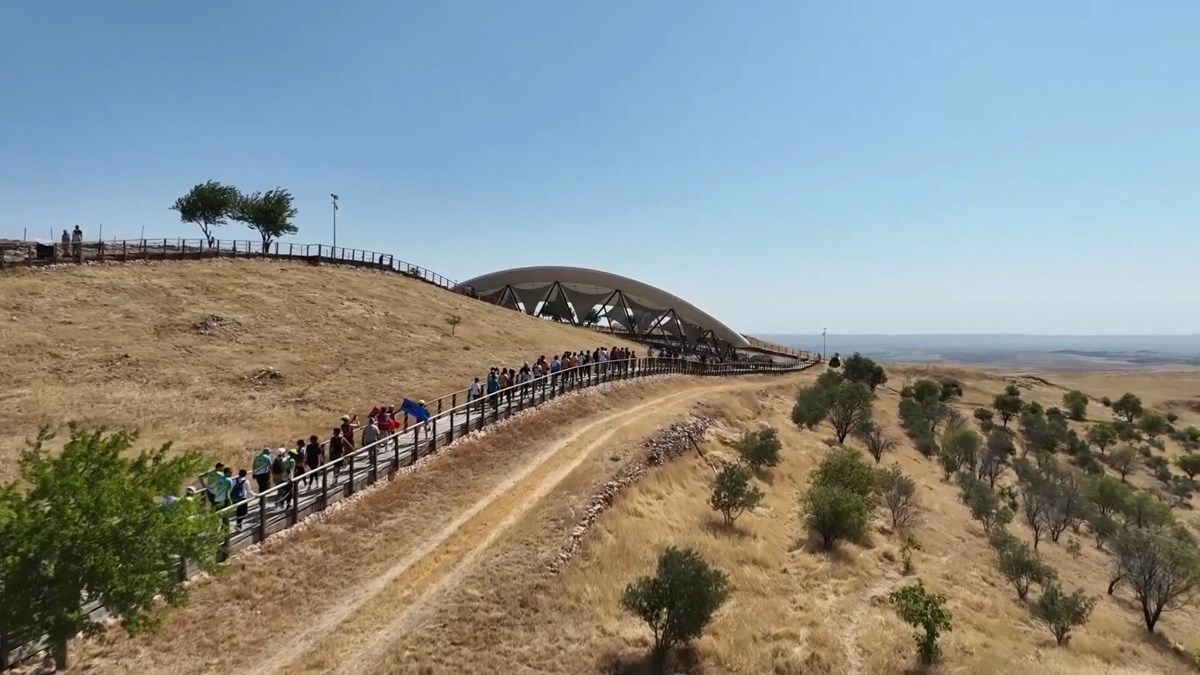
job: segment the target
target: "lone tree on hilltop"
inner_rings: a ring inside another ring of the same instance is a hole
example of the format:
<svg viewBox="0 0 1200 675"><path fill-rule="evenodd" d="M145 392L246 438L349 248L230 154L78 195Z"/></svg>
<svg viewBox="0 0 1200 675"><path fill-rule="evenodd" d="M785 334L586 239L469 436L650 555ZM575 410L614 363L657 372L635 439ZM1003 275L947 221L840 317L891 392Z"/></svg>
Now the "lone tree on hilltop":
<svg viewBox="0 0 1200 675"><path fill-rule="evenodd" d="M622 606L626 611L639 617L650 627L654 636L653 653L656 671L662 673L670 650L699 636L728 596L728 583L725 573L711 566L694 550L669 547L659 556L656 576L644 576L627 586L622 597Z"/></svg>
<svg viewBox="0 0 1200 675"><path fill-rule="evenodd" d="M1125 393L1116 401L1112 403L1111 408L1115 415L1125 420L1128 424L1132 425L1136 419L1144 413L1144 409L1140 398L1132 393Z"/></svg>
<svg viewBox="0 0 1200 675"><path fill-rule="evenodd" d="M864 383L872 393L879 387L885 384L888 378L883 367L871 359L855 352L852 356L848 357L843 364L843 376L846 380Z"/></svg>
<svg viewBox="0 0 1200 675"><path fill-rule="evenodd" d="M920 579L916 583L902 588L892 593L890 599L901 619L914 627L923 631L915 635L920 659L924 664L930 664L937 660L941 650L936 642L941 633L952 630L952 615L945 607L946 599L943 595L928 593Z"/></svg>
<svg viewBox="0 0 1200 675"><path fill-rule="evenodd" d="M214 245L215 237L213 231L215 227L226 224L239 199L239 193L235 187L210 180L204 183L195 185L188 193L176 200L170 209L178 212L182 222L199 225L209 246Z"/></svg>
<svg viewBox="0 0 1200 675"><path fill-rule="evenodd" d="M1073 390L1063 394L1062 401L1064 406L1068 412L1070 419L1078 421L1084 420L1086 416L1086 411L1089 401L1089 397L1081 391Z"/></svg>
<svg viewBox="0 0 1200 675"><path fill-rule="evenodd" d="M779 453L782 446L776 430L772 427L768 426L752 431L745 431L736 444L736 449L743 462L753 471L759 471L764 468L777 466L779 461Z"/></svg>
<svg viewBox="0 0 1200 675"><path fill-rule="evenodd" d="M712 508L722 514L726 526L730 528L741 514L756 507L762 501L763 493L751 483L751 475L748 469L737 464L728 463L724 465L713 479L709 503Z"/></svg>
<svg viewBox="0 0 1200 675"><path fill-rule="evenodd" d="M272 243L282 236L296 234L299 230L291 221L298 213L293 204L293 198L289 191L280 188L275 188L264 193L260 192L240 196L233 211L233 217L259 233L262 241L262 250L264 254L268 253Z"/></svg>
<svg viewBox="0 0 1200 675"><path fill-rule="evenodd" d="M8 550L0 556L0 586L5 596L0 605L0 634L47 634L58 671L68 669L68 641L78 633L97 633L104 628L80 609L85 602L98 601L132 634L157 622L157 598L175 606L185 598L186 587L178 583L178 555L211 572L216 570L215 555L222 537L220 519L206 506L184 498L169 504L159 501L197 473L205 461L194 451L168 458L169 444L131 459L123 456L137 438L133 433L110 434L73 427L61 453L53 454L45 446L51 437L44 431L23 455L20 464L20 480L0 488L0 539Z"/></svg>

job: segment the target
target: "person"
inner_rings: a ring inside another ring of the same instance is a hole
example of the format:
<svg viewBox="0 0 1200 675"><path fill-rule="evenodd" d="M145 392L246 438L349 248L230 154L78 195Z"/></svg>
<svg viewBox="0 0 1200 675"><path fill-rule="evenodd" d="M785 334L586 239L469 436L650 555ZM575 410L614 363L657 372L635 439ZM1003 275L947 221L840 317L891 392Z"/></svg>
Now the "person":
<svg viewBox="0 0 1200 675"><path fill-rule="evenodd" d="M491 401L494 408L498 407L499 397L495 395L499 388L499 382L496 369L492 368L488 375L487 384L487 394L491 397Z"/></svg>
<svg viewBox="0 0 1200 675"><path fill-rule="evenodd" d="M479 378L475 377L473 381L470 383L467 394L467 401L469 402L481 397L481 388Z"/></svg>
<svg viewBox="0 0 1200 675"><path fill-rule="evenodd" d="M321 466L323 457L323 450L316 435L311 435L308 443L305 447L305 462L308 468L308 476L306 484L311 485L316 480L317 476L316 470Z"/></svg>
<svg viewBox="0 0 1200 675"><path fill-rule="evenodd" d="M305 443L303 439L298 439L296 447L288 453L294 467L294 470L291 476L294 482L298 482L305 472L305 462L306 458ZM298 488L293 492L298 493Z"/></svg>
<svg viewBox="0 0 1200 675"><path fill-rule="evenodd" d="M269 448L264 447L254 459L252 463L252 473L257 485L257 492L260 493L267 491L270 486L272 460Z"/></svg>
<svg viewBox="0 0 1200 675"><path fill-rule="evenodd" d="M274 459L271 465L272 482L276 486L280 486L285 484L290 473L286 471L285 462L287 452L285 447L279 447L276 451Z"/></svg>
<svg viewBox="0 0 1200 675"><path fill-rule="evenodd" d="M76 225L73 230L71 239L72 245L72 254L77 260L81 260L82 254L82 237L83 239L82 231L79 225Z"/></svg>
<svg viewBox="0 0 1200 675"><path fill-rule="evenodd" d="M378 442L380 438L380 431L375 417L370 417L367 426L363 428L361 439L362 447L368 447Z"/></svg>
<svg viewBox="0 0 1200 675"><path fill-rule="evenodd" d="M228 494L228 485L225 479L224 472L225 467L223 463L217 462L212 469L200 475L199 481L204 488L210 505L216 510L224 507Z"/></svg>
<svg viewBox="0 0 1200 675"><path fill-rule="evenodd" d="M841 367L841 362L839 353L835 352L835 353L829 361L828 366L834 369Z"/></svg>
<svg viewBox="0 0 1200 675"><path fill-rule="evenodd" d="M70 249L71 237L67 230L63 229L61 237L62 251L63 258L70 255Z"/></svg>
<svg viewBox="0 0 1200 675"><path fill-rule="evenodd" d="M348 444L343 436L340 427L335 427L328 444L328 454L330 463L337 463L348 450ZM334 469L335 480L340 473L342 466L339 462Z"/></svg>
<svg viewBox="0 0 1200 675"><path fill-rule="evenodd" d="M352 449L354 446L354 430L358 427L357 422L357 414L352 418L346 414L341 417L341 428L342 436Z"/></svg>
<svg viewBox="0 0 1200 675"><path fill-rule="evenodd" d="M247 471L241 468L237 477L233 481L230 493L232 503L237 505L236 514L236 530L241 531L243 526L243 522L248 512L248 507L249 485L247 478Z"/></svg>

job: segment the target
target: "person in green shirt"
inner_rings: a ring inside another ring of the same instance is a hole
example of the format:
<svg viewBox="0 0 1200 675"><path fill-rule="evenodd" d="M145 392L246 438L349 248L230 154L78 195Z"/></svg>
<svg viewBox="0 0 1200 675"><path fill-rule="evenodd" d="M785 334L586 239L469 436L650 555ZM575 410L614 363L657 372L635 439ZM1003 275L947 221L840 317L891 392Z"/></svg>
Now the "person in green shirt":
<svg viewBox="0 0 1200 675"><path fill-rule="evenodd" d="M270 487L271 473L271 454L269 448L264 447L253 459L252 468L251 472L255 479L257 484L257 490L259 493L264 492Z"/></svg>
<svg viewBox="0 0 1200 675"><path fill-rule="evenodd" d="M205 489L210 505L215 509L223 508L227 504L232 481L225 474L225 468L223 463L217 462L213 469L201 474L199 481Z"/></svg>

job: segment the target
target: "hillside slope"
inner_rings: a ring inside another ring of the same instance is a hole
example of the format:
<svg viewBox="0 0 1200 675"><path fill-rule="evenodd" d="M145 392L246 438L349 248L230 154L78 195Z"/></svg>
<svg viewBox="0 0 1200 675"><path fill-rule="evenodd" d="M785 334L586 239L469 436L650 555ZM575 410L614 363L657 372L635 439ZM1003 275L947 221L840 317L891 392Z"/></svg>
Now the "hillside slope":
<svg viewBox="0 0 1200 675"><path fill-rule="evenodd" d="M539 356L603 345L637 346L595 333L529 317L392 274L331 266L247 260L95 265L37 270L11 270L0 274L0 349L6 382L0 393L0 459L12 459L41 425L62 425L69 421L141 430L144 440L200 448L223 459L247 462L249 448L288 443L312 433L326 436L341 414L363 411L378 403L398 404L400 397L431 399L464 388L472 377L486 375L488 367L518 366ZM453 337L444 318L452 313L463 317ZM0 481L13 476L13 463L0 460Z"/></svg>

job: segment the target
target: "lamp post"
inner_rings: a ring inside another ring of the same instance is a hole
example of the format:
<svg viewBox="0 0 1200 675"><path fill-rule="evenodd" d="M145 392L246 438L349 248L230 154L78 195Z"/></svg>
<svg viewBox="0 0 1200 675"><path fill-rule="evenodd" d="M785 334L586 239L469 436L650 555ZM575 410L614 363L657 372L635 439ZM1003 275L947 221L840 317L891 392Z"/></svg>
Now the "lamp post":
<svg viewBox="0 0 1200 675"><path fill-rule="evenodd" d="M333 248L336 249L336 228L338 205L338 195L331 193L332 202L333 230Z"/></svg>
<svg viewBox="0 0 1200 675"><path fill-rule="evenodd" d="M822 337L822 362L826 361L826 335L827 329L823 328Z"/></svg>

